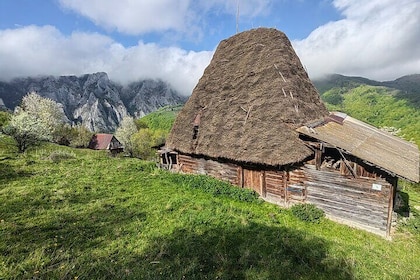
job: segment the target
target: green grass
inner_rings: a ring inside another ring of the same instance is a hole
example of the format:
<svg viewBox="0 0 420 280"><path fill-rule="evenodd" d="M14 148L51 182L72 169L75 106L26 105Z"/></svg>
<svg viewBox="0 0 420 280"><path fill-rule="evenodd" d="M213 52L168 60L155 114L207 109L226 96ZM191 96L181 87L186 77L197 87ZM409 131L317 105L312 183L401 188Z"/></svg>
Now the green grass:
<svg viewBox="0 0 420 280"><path fill-rule="evenodd" d="M378 127L392 127L402 130L398 135L409 141L415 142L418 145L420 145L420 109L407 99L402 99L398 97L403 93L389 88L361 85L352 89L342 88L334 88L326 92L321 93L321 96L330 111L338 110L348 114L353 117Z"/></svg>
<svg viewBox="0 0 420 280"><path fill-rule="evenodd" d="M143 122L152 130L162 130L168 133L171 129L177 115L181 109L182 109L183 105L178 105L174 106L167 106L163 107L158 110L151 113L139 119Z"/></svg>
<svg viewBox="0 0 420 280"><path fill-rule="evenodd" d="M0 279L292 279L417 279L420 274L420 233L404 230L398 231L392 241L322 219L319 224L300 221L290 211L257 199L249 190L244 192L209 177L175 174L156 169L154 163L131 158L113 158L102 152L87 150L79 150L53 145L46 145L22 155L0 151L0 248ZM419 199L418 194L409 196ZM415 190L406 188L409 193Z"/></svg>

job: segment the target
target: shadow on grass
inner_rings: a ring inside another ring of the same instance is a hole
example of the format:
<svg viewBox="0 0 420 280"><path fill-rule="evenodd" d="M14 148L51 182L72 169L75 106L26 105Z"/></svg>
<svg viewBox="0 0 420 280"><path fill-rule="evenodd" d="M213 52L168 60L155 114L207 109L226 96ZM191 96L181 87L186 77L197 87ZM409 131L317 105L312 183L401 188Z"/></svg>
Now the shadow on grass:
<svg viewBox="0 0 420 280"><path fill-rule="evenodd" d="M1 239L0 252L3 256L11 256L3 262L10 264L4 278L59 279L73 279L77 276L81 279L325 279L352 279L352 270L343 259L336 259L328 256L329 245L327 241L304 232L278 225L266 225L252 222L247 224L229 223L224 225L200 224L200 220L195 220L194 226L175 229L166 235L159 235L159 223L142 210L142 205L124 206L123 200L116 203L100 203L94 207L78 211L57 212L44 218L35 209L33 215L39 215L37 220L17 223L5 221L0 224ZM148 228L153 225L152 233ZM64 207L57 204L57 209ZM140 235L144 229L145 235Z"/></svg>
<svg viewBox="0 0 420 280"><path fill-rule="evenodd" d="M394 208L394 211L403 217L409 217L410 212L410 208L409 201L410 201L409 194L406 192L399 190L397 193L396 200Z"/></svg>
<svg viewBox="0 0 420 280"><path fill-rule="evenodd" d="M108 279L110 262L108 253L119 248L118 241L127 239L127 233L124 228L134 221L141 223L146 220L146 214L141 211L141 207L135 207L131 210L126 207L117 206L111 203L99 204L88 211L59 211L45 215L40 214L45 206L41 205L36 210L33 204L26 212L22 211L19 215L27 215L26 219L18 219L6 218L0 222L0 233L2 237L0 244L0 256L3 256L3 264L9 263L7 271L3 271L4 275L0 272L0 279L72 279L81 274L88 277L87 279ZM57 209L68 207L60 203L56 203ZM120 254L121 258L130 257Z"/></svg>
<svg viewBox="0 0 420 280"><path fill-rule="evenodd" d="M283 227L272 227L259 224L249 224L251 225L227 228L211 228L201 233L194 233L179 229L169 236L159 238L153 241L143 257L148 261L143 270L148 272L146 278L153 279L253 279L352 279L352 269L345 264L344 260L332 260L327 258L328 245L326 241L306 233Z"/></svg>
<svg viewBox="0 0 420 280"><path fill-rule="evenodd" d="M28 176L28 177L32 175L31 173L21 170L20 170L13 166L5 162L0 161L0 186L2 185L6 185L7 182L14 180L18 178L24 177Z"/></svg>

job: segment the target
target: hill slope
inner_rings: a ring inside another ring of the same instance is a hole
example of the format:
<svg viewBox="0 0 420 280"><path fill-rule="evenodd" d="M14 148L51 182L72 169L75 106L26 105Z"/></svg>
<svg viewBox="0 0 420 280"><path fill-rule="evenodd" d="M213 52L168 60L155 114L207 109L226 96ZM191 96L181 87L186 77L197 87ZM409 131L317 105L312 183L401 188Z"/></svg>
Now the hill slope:
<svg viewBox="0 0 420 280"><path fill-rule="evenodd" d="M393 81L380 82L358 77L350 77L334 74L322 80L315 80L314 83L327 106L330 111L341 111L363 121L379 127L392 127L391 130L407 140L413 141L420 145L420 75L416 74L402 77Z"/></svg>
<svg viewBox="0 0 420 280"><path fill-rule="evenodd" d="M317 224L303 222L294 217L289 210L264 202L253 200L241 189L230 187L225 183L203 176L175 174L156 169L154 164L131 158L108 157L102 152L49 145L37 151L28 151L25 157L0 160L0 279L291 279L416 279L420 272L420 250L419 233L398 233L392 242L368 233L324 220Z"/></svg>

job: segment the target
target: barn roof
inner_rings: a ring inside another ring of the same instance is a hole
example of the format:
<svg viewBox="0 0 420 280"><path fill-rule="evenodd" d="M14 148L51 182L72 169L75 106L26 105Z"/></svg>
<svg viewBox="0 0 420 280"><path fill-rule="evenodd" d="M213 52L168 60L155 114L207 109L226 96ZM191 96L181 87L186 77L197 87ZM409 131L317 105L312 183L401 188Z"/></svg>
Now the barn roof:
<svg viewBox="0 0 420 280"><path fill-rule="evenodd" d="M109 149L109 147L113 137L115 137L111 134L96 134L94 135L93 135L91 140L89 144L89 148L91 149L100 150L104 150Z"/></svg>
<svg viewBox="0 0 420 280"><path fill-rule="evenodd" d="M330 116L324 122L311 125L303 126L296 130L301 133L342 149L355 156L401 177L415 182L419 182L419 150L417 145L404 140L342 113L336 112L332 112Z"/></svg>
<svg viewBox="0 0 420 280"><path fill-rule="evenodd" d="M284 165L302 161L313 153L300 139L295 129L306 123L321 119L329 114L285 34L275 29L258 28L235 35L228 39L221 41L211 61L186 104L178 115L167 141L167 147L184 153L208 156L215 158L223 158L243 162L271 165Z"/></svg>

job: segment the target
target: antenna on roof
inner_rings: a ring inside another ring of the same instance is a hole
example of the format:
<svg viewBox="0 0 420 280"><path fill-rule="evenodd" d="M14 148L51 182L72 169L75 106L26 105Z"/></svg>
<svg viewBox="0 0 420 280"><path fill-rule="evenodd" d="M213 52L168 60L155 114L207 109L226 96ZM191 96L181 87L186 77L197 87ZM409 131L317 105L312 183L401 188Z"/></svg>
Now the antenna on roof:
<svg viewBox="0 0 420 280"><path fill-rule="evenodd" d="M239 29L238 25L239 17L239 0L237 0L237 6L236 21L236 34L238 33L238 29Z"/></svg>

